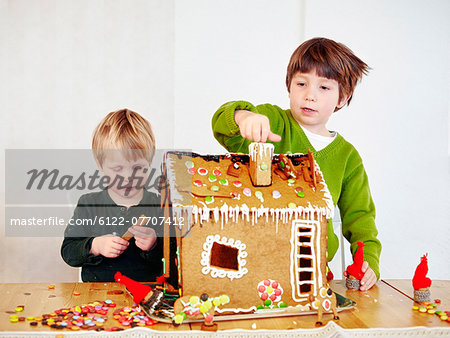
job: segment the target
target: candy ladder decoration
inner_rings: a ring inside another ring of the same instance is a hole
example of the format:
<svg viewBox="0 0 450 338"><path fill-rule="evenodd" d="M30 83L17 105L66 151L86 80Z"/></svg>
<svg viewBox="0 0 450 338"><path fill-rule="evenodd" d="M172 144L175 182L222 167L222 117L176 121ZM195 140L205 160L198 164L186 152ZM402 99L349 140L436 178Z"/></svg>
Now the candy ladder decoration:
<svg viewBox="0 0 450 338"><path fill-rule="evenodd" d="M291 246L292 250L291 255L292 255L291 260L294 261L293 271L291 271L291 278L295 278L295 289L292 290L293 299L300 301L307 299L309 292L317 293L314 280L317 278L315 262L316 254L314 250L314 244L316 237L320 238L320 233L316 235L316 228L319 229L314 221L310 221L296 220L296 226L292 228L291 242L295 243ZM323 283L320 276L320 278L319 284Z"/></svg>
<svg viewBox="0 0 450 338"><path fill-rule="evenodd" d="M134 302L141 305L147 314L152 314L159 306L162 302L164 295L162 291L158 290L154 290L149 286L133 280L123 275L119 271L114 275L115 281L125 286L132 295Z"/></svg>

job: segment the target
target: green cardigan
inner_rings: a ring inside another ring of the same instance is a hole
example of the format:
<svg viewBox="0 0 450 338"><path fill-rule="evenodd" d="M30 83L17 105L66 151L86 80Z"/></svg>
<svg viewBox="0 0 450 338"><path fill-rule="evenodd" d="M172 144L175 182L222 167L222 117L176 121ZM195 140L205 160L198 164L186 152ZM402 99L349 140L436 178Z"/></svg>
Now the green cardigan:
<svg viewBox="0 0 450 338"><path fill-rule="evenodd" d="M252 142L242 137L234 118L234 110L243 109L268 116L270 123L271 131L281 136L283 140L274 144L274 153L307 153L310 148L316 160L319 165L334 201L334 205L339 207L342 223L342 232L344 236L351 244L351 250L354 255L357 248L357 241L365 242L364 256L379 280L379 258L381 250L381 244L377 237L378 232L375 223L375 208L370 192L367 175L363 166L362 160L355 148L339 134L329 145L320 151L316 151L309 141L303 130L291 114L290 110L284 110L274 105L266 104L255 106L248 102L242 101L234 101L222 105L214 115L212 121L213 132L216 139L230 152L248 153L248 145ZM331 220L328 225L328 239L327 257L330 262L338 250L339 240L334 232Z"/></svg>

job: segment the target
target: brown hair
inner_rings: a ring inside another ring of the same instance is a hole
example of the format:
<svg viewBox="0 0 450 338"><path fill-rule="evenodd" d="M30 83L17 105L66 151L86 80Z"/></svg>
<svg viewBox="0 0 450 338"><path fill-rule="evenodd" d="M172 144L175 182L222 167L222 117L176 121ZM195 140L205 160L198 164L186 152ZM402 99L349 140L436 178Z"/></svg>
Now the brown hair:
<svg viewBox="0 0 450 338"><path fill-rule="evenodd" d="M286 83L289 92L292 79L297 72L307 73L311 71L315 70L318 76L336 80L339 84L339 101L348 96L350 96L346 104L350 103L356 85L361 79L363 75L367 74L370 67L360 59L345 45L326 38L313 38L302 43L294 52L291 57L287 68Z"/></svg>
<svg viewBox="0 0 450 338"><path fill-rule="evenodd" d="M144 158L150 162L152 160L155 148L155 141L153 132L150 124L147 120L137 113L126 108L109 113L99 124L93 132L92 146L94 157L101 167L108 150L119 150L123 152L126 159L128 160L140 158Z"/></svg>

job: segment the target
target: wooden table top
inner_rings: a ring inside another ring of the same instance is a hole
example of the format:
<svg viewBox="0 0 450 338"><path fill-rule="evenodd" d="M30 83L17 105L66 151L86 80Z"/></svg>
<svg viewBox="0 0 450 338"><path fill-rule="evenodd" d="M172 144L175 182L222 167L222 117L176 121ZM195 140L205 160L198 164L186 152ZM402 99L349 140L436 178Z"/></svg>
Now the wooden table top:
<svg viewBox="0 0 450 338"><path fill-rule="evenodd" d="M119 290L125 290L122 285L115 283L55 283L55 289L49 289L48 284L40 283L33 284L23 283L0 283L0 331L46 331L53 330L59 333L63 333L68 331L57 331L41 324L35 327L31 327L28 321L15 323L10 323L10 316L17 306L24 305L24 311L16 314L20 316L38 316L60 309L110 299L117 304L117 308L133 305L131 297L126 292L122 294L108 294L108 291ZM450 322L441 321L437 315L426 314L411 310L414 302L410 297L413 293L411 280L389 280L378 282L371 290L363 292L346 290L345 281L332 281L331 286L334 291L356 302L356 308L339 312L340 319L334 322L345 329L354 328L404 328L421 326L430 327L450 327ZM300 315L287 317L222 321L216 321L219 330L240 329L246 329L250 330L259 329L280 330L302 328L315 328L316 315ZM434 281L431 288L432 300L438 298L442 301L437 308L442 311L450 311L450 281ZM201 330L201 323L184 324L178 327L165 323L157 323L150 328L157 330L172 331ZM108 320L105 324L105 328L116 326L121 327L120 323L112 318L111 309L108 313ZM332 320L332 314L325 314L323 320L324 324ZM73 291L80 291L80 296L74 296Z"/></svg>

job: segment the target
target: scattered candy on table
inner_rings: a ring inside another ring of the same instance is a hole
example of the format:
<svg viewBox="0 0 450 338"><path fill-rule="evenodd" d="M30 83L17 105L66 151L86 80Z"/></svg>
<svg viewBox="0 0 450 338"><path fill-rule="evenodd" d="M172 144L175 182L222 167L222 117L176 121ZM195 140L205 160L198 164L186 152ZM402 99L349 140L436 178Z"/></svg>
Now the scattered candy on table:
<svg viewBox="0 0 450 338"><path fill-rule="evenodd" d="M42 314L42 316L34 316L20 317L16 314L10 315L10 322L15 323L28 321L30 326L34 327L38 326L39 322L43 325L56 329L66 329L76 331L81 329L101 331L118 331L124 329L116 326L109 328L103 328L104 324L108 320L107 316L110 308L114 308L117 306L112 300L108 299L104 301L99 301L69 308L61 308L50 313ZM115 309L113 313L113 318L125 327L148 326L153 325L158 322L150 318L143 312L137 304L132 305L134 306ZM24 306L18 306L17 308L24 309Z"/></svg>
<svg viewBox="0 0 450 338"><path fill-rule="evenodd" d="M437 306L440 302L441 301L437 302L436 299L434 303L426 302L425 302L420 305L414 305L412 308L413 311L417 311L421 313L425 313L439 316L440 320L442 321L446 321L450 323L450 319L449 314L450 316L450 311L441 311L437 310Z"/></svg>

